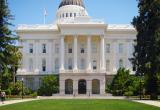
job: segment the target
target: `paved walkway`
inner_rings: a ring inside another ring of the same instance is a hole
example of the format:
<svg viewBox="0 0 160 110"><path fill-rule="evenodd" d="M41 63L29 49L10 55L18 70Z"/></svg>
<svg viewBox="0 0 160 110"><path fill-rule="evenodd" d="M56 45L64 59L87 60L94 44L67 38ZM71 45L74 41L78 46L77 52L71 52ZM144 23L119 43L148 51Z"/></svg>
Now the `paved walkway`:
<svg viewBox="0 0 160 110"><path fill-rule="evenodd" d="M160 102L158 101L146 100L133 100L133 101L141 103L150 105L160 107Z"/></svg>
<svg viewBox="0 0 160 110"><path fill-rule="evenodd" d="M13 100L5 101L3 105L1 101L0 102L0 106L2 106L12 104L23 102L31 101L34 100L38 100L36 99L24 99L20 100L16 99L18 100Z"/></svg>

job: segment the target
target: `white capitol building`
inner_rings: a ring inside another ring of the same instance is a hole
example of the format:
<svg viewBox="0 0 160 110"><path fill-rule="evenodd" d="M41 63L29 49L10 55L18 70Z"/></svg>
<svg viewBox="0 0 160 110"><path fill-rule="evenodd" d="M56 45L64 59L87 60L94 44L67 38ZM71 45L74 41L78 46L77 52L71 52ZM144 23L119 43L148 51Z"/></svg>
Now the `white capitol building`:
<svg viewBox="0 0 160 110"><path fill-rule="evenodd" d="M60 93L61 95L68 94L105 94L105 89L106 83L110 82L113 77L117 71L121 67L125 67L126 69L130 69L132 75L133 74L131 62L128 59L132 57L134 40L136 39L136 30L130 25L117 25L107 24L102 21L95 20L90 17L87 12L85 8L82 0L62 0L57 11L56 16L57 18L54 24L38 25L19 25L17 29L17 34L20 36L19 45L23 47L21 50L23 55L21 67L17 70L17 79L19 80L24 79L24 84L28 87L34 90L38 89L41 83L41 78L46 75L59 75Z"/></svg>

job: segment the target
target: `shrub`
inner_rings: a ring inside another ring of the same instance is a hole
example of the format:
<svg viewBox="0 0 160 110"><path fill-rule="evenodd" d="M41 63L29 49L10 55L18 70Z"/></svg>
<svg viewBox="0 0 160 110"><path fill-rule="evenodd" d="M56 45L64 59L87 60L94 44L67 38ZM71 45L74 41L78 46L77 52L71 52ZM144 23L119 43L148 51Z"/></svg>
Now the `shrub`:
<svg viewBox="0 0 160 110"><path fill-rule="evenodd" d="M117 73L113 79L113 81L112 81L110 89L111 89L111 93L114 95L121 96L124 94L125 90L125 85L129 76L130 71L129 70L125 70L125 68L120 68L117 72Z"/></svg>
<svg viewBox="0 0 160 110"><path fill-rule="evenodd" d="M30 94L33 98L36 98L37 96L37 92L32 92L34 93Z"/></svg>
<svg viewBox="0 0 160 110"><path fill-rule="evenodd" d="M120 68L117 72L117 73L114 78L110 86L110 91L113 95L120 96L124 96L122 95L127 96L138 95L140 90L140 80L137 76L133 76L129 74L130 72L131 71L124 69L126 68ZM144 86L144 82L143 85L141 86Z"/></svg>
<svg viewBox="0 0 160 110"><path fill-rule="evenodd" d="M54 93L58 93L59 89L59 84L58 77L57 77L53 75L48 75L50 76L46 76L42 78L42 84L38 90L38 95L42 96L46 95L44 96L50 96Z"/></svg>
<svg viewBox="0 0 160 110"><path fill-rule="evenodd" d="M9 84L9 88L7 88L11 91L11 95L20 95L20 94L22 90L22 82L18 81L14 84L13 82Z"/></svg>
<svg viewBox="0 0 160 110"><path fill-rule="evenodd" d="M14 84L13 82L9 84L9 88L6 90L10 91L10 94L7 95L21 95L22 93L22 82L20 81L18 81ZM27 88L23 85L23 94L25 95L29 95L33 93L33 91L31 89Z"/></svg>
<svg viewBox="0 0 160 110"><path fill-rule="evenodd" d="M124 96L132 96L133 95L133 91L128 91L124 93Z"/></svg>

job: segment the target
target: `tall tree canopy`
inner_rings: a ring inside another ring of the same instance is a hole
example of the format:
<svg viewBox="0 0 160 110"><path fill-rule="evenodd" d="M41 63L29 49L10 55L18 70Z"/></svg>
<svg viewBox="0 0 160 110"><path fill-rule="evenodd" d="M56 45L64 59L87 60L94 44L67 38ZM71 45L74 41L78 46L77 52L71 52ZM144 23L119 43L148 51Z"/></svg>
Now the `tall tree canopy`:
<svg viewBox="0 0 160 110"><path fill-rule="evenodd" d="M0 81L1 87L0 89L6 89L9 84L9 82L13 80L14 79L13 76L15 76L14 73L16 70L21 57L21 53L19 51L19 46L18 48L15 44L18 39L18 37L12 33L14 32L8 27L14 26L11 23L12 19L13 21L13 17L10 13L10 11L8 7L8 3L7 0L0 0Z"/></svg>
<svg viewBox="0 0 160 110"><path fill-rule="evenodd" d="M135 51L133 55L134 57L132 60L133 65L136 70L137 75L144 76L145 76L146 80L146 89L149 95L150 94L151 95L151 99L157 99L158 82L157 75L159 72L160 74L160 0L137 0L138 2L139 14L136 18L135 16L132 23L133 24L137 31L137 38L135 47Z"/></svg>

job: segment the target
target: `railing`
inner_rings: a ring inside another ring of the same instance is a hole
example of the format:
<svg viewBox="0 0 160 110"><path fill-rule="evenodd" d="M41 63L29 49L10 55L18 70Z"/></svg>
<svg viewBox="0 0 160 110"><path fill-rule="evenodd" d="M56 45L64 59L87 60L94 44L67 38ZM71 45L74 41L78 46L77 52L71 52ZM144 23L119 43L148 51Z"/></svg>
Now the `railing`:
<svg viewBox="0 0 160 110"><path fill-rule="evenodd" d="M64 71L54 72L46 72L32 71L34 72L26 71L17 71L17 75L46 75L47 73L47 75L55 73L55 74L62 73L76 73L74 74L79 73L107 73L105 71L99 70L88 70L90 71L86 70L62 70Z"/></svg>

